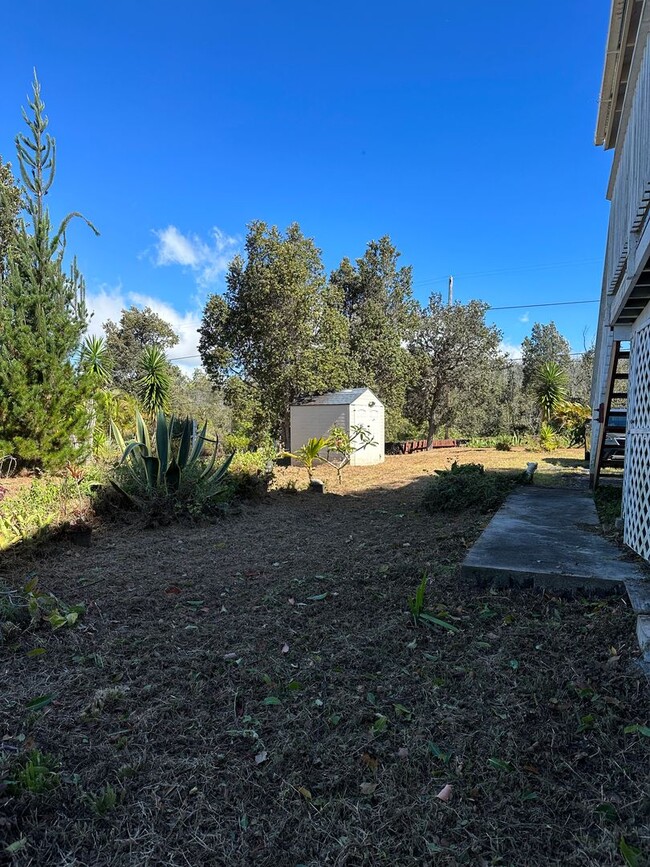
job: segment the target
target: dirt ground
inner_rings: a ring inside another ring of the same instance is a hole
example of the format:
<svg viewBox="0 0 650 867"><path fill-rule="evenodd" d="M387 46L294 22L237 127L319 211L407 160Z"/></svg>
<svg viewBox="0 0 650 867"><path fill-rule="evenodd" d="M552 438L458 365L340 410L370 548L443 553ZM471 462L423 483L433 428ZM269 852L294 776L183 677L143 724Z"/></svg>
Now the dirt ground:
<svg viewBox="0 0 650 867"><path fill-rule="evenodd" d="M490 516L426 514L419 503L433 471L458 457L504 468L539 462L538 483L584 481L585 471L577 451L543 454L465 450L389 458L380 468L348 468L342 487L328 476L331 494L292 493L286 484L305 475L295 468L279 470L276 491L213 525L156 528L117 524L99 527L88 550L62 540L3 555L0 582L19 588L31 577L68 604L84 601L87 610L76 626L52 631L48 623L0 647L0 750L7 768L32 748L59 762L58 786L41 794L0 792L0 849L16 843L6 861L18 865L293 865L594 865L625 864L622 852L639 850L639 865L650 855L649 741L647 685L635 664L634 618L624 599L569 600L525 592L492 591L462 584L458 566ZM406 603L424 572L428 573L427 609L453 628L414 626ZM107 809L100 797L108 785L117 796ZM39 695L51 699L40 711L27 707Z"/></svg>

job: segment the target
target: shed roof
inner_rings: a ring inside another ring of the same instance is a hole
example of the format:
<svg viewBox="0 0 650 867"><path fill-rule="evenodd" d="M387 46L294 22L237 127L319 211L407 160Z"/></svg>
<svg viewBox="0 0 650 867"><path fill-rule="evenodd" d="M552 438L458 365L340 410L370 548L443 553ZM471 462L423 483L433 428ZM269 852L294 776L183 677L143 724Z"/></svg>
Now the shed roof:
<svg viewBox="0 0 650 867"><path fill-rule="evenodd" d="M368 391L377 401L376 397L370 389L366 387L360 387L352 389L346 389L336 392L328 393L316 396L307 396L292 405L297 406L339 405L349 405L353 403L364 394Z"/></svg>

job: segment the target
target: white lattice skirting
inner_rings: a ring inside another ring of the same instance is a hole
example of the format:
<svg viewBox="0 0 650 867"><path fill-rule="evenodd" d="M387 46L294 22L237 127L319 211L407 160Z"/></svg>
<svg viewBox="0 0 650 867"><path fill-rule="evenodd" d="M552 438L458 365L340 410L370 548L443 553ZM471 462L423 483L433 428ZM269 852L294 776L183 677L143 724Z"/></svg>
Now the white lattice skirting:
<svg viewBox="0 0 650 867"><path fill-rule="evenodd" d="M650 327L646 326L633 336L631 346L627 428L625 452L624 485L623 493L624 539L626 544L644 558L650 560Z"/></svg>

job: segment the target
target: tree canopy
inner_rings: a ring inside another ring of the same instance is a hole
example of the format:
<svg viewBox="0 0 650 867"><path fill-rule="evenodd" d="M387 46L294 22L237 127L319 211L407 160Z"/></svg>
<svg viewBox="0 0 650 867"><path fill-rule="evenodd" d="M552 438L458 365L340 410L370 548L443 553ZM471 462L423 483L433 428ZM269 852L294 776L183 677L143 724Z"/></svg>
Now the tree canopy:
<svg viewBox="0 0 650 867"><path fill-rule="evenodd" d="M155 347L163 352L178 344L179 338L171 325L147 306L142 309L132 306L127 309L123 309L118 324L110 320L103 324L106 337L106 346L111 366L113 385L135 395L137 388L137 382L141 375L141 365L143 353L146 348Z"/></svg>
<svg viewBox="0 0 650 867"><path fill-rule="evenodd" d="M410 342L414 365L414 373L408 392L408 409L410 417L419 423L426 425L428 443L433 440L437 427L453 422L453 408L460 394L472 404L478 404L481 398L477 392L487 365L499 361L499 346L501 335L496 326L488 326L484 319L487 305L479 301L444 305L440 294L432 294L426 308L422 310L418 326Z"/></svg>
<svg viewBox="0 0 650 867"><path fill-rule="evenodd" d="M523 381L524 388L534 383L538 372L542 365L551 362L558 364L563 370L568 371L571 361L571 349L568 341L561 334L553 321L547 324L536 323L533 325L530 337L523 338L522 347Z"/></svg>
<svg viewBox="0 0 650 867"><path fill-rule="evenodd" d="M300 395L338 389L348 381L347 340L348 325L343 312L343 293L326 281L319 250L311 239L304 236L297 224L290 225L284 234L277 227L255 222L250 224L245 243L245 256L236 256L228 267L226 295L212 295L206 304L200 334L199 351L206 371L216 386L224 387L230 378L237 377L241 387L253 393L255 402L262 410L272 434L288 441L289 406Z"/></svg>
<svg viewBox="0 0 650 867"><path fill-rule="evenodd" d="M331 275L330 282L342 295L344 312L349 324L350 386L369 386L385 404L387 437L391 439L402 425L407 386L411 371L411 357L406 345L417 325L417 306L412 297L412 270L410 266L398 267L399 252L387 235L376 241L369 242L363 255L354 264L346 257Z"/></svg>

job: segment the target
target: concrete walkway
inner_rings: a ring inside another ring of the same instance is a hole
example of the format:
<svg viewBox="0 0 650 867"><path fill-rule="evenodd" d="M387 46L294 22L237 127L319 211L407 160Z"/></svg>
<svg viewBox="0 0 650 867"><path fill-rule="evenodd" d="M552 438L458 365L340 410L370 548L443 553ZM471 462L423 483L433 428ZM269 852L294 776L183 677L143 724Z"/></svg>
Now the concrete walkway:
<svg viewBox="0 0 650 867"><path fill-rule="evenodd" d="M603 538L593 498L583 490L540 487L532 485L518 490L510 495L466 557L462 567L462 575L483 585L547 588L555 591L610 592L625 592L626 581L647 583L646 573L616 545Z"/></svg>
<svg viewBox="0 0 650 867"><path fill-rule="evenodd" d="M588 493L574 488L538 488L531 485L510 495L485 529L463 563L461 575L483 586L490 584L497 587L535 587L561 593L627 593L632 609L637 615L636 633L642 655L639 665L650 681L650 577L643 567L602 535L594 501Z"/></svg>

